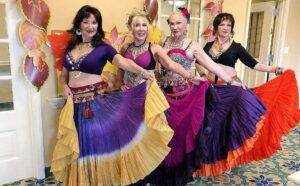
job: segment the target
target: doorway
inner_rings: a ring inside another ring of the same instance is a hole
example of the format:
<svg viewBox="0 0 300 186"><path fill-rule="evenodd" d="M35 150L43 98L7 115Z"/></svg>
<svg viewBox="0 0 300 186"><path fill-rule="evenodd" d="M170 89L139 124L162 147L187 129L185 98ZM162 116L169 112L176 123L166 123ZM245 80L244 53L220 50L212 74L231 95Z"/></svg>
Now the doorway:
<svg viewBox="0 0 300 186"><path fill-rule="evenodd" d="M40 94L33 89L25 80L22 70L23 61L26 51L22 47L18 39L18 25L23 18L19 10L18 2L14 0L0 0L0 60L0 185L14 181L30 177L43 178L44 174L43 137L42 131Z"/></svg>
<svg viewBox="0 0 300 186"><path fill-rule="evenodd" d="M274 21L277 9L276 8L276 1L256 1L258 0L252 2L251 10L250 15L248 35L247 49L250 54L259 62L268 65L273 61L273 56L271 55L272 49L274 46L273 38L274 40L274 32L275 26ZM256 71L246 67L244 77L244 83L249 87L255 87L267 82L268 78L268 73Z"/></svg>

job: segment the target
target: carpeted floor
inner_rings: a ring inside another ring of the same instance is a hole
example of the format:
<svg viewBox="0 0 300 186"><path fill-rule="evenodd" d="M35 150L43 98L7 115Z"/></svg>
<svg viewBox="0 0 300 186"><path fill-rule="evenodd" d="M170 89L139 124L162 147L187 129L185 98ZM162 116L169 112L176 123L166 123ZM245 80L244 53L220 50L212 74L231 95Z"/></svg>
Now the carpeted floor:
<svg viewBox="0 0 300 186"><path fill-rule="evenodd" d="M266 160L252 163L248 165L244 166L240 166L233 169L228 173L215 177L197 177L194 183L189 184L189 186L197 186L204 185L215 186L224 185L228 186L237 185L243 186L247 185L268 186L278 185L291 186L295 185L287 180L287 176L295 172L300 170L300 124L294 129L292 130L288 136L283 138L282 141L283 150L278 152L270 158ZM39 180L32 178L15 182L10 184L6 184L3 186L15 186L19 185L30 186L58 186L63 185L55 181L52 176L50 176L42 180Z"/></svg>

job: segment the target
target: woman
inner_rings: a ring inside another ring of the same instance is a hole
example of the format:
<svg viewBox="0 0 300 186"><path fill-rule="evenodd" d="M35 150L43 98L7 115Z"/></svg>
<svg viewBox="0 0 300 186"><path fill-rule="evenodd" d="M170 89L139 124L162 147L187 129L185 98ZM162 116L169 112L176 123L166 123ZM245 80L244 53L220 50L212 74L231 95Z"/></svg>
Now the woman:
<svg viewBox="0 0 300 186"><path fill-rule="evenodd" d="M160 85L166 96L170 107L166 112L168 123L174 131L174 136L170 143L171 151L159 167L148 176L145 181L157 185L183 185L192 180L192 174L201 164L201 158L198 154L202 156L198 149L205 145L198 144L201 126L204 120L204 108L206 96L213 97L210 95L212 87L208 87L208 82L203 82L198 86L194 86L187 82L184 77L174 73L162 66ZM229 100L222 101L223 107L234 110L238 109L232 107L234 99L238 100L239 96L246 96L251 93L241 88L241 84L230 77L216 64L207 56L198 43L193 41L186 36L187 22L186 13L185 9L183 12L179 11L172 13L168 20L172 36L165 39L163 46L171 59L179 64L187 70L191 70L192 61L195 59L209 69L217 74L230 85L239 85L224 87L220 95L219 91L217 97L223 98L229 95ZM260 116L264 114L264 107L255 98L247 101L241 100L240 102L246 104L253 102L253 106L258 110L252 121L253 125L246 127L242 134L246 134L246 138L240 140L245 140L252 137L256 131L256 123L260 120ZM231 92L228 94L228 89Z"/></svg>
<svg viewBox="0 0 300 186"><path fill-rule="evenodd" d="M293 72L289 70L278 77L258 87L253 89L254 94L265 104L267 108L262 128L260 132L261 134L254 143L253 148L246 153L242 154L236 159L231 164L228 168L255 160L261 160L272 156L277 150L281 150L280 140L282 136L287 134L300 120L298 93L297 83ZM266 72L272 72L278 75L282 74L283 70L281 67L274 67L259 63L252 57L247 52L242 46L241 44L235 42L232 38L235 21L232 15L227 13L221 13L215 17L213 24L213 32L216 37L215 41L207 43L204 48L204 50L227 74L236 79L238 79L237 74L234 68L238 58L247 66L256 70ZM206 164L198 173L202 175L214 175L218 172L213 173L213 168ZM223 84L214 73L209 72L208 77L212 83Z"/></svg>
<svg viewBox="0 0 300 186"><path fill-rule="evenodd" d="M145 11L134 10L128 17L127 25L133 37L133 42L123 45L120 52L125 58L133 60L137 64L141 67L148 71L154 72L157 65L156 60L160 63L165 67L170 70L180 75L189 81L199 84L199 82L204 80L203 78L194 76L190 72L186 70L179 64L172 61L168 56L161 46L152 43L147 41L148 34L149 20L148 15ZM120 69L118 73L119 79L124 83L121 87L122 91L137 85L146 80L138 74L127 71L124 72Z"/></svg>
<svg viewBox="0 0 300 186"><path fill-rule="evenodd" d="M246 66L258 71L276 73L277 76L283 73L283 68L279 67L275 67L266 65L262 63L258 63L245 49L240 43L236 43L232 38L234 33L233 29L234 27L235 21L232 15L227 13L221 13L215 17L213 24L214 28L213 29L213 33L216 37L215 41L209 42L205 45L204 50L226 73L232 77L237 79L237 73L235 70L235 64L239 58ZM210 72L208 75L208 79L213 83L217 83L218 77L214 75L215 74Z"/></svg>
<svg viewBox="0 0 300 186"><path fill-rule="evenodd" d="M126 92L106 92L107 84L102 80L100 75L107 60L124 70L139 74L146 79L154 80L154 74L146 71L130 60L124 58L111 46L103 42L104 33L102 27L102 19L99 9L86 5L78 11L74 19L72 28L69 32L72 38L66 50L63 64L62 79L64 87L64 94L68 99L66 105L62 111L59 122L58 141L55 148L51 167L56 179L64 182L64 185L127 185L135 182L143 178L156 168L170 150L167 145L174 132L169 128L163 114L168 105L156 84L148 81ZM157 122L160 124L158 129Z"/></svg>

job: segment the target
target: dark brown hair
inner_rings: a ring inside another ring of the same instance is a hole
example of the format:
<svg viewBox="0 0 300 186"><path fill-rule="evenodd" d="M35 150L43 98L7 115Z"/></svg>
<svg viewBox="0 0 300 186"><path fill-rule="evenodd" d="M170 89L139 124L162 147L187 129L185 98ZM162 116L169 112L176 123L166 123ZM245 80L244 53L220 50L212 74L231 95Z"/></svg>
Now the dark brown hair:
<svg viewBox="0 0 300 186"><path fill-rule="evenodd" d="M96 8L89 5L83 5L78 11L73 21L73 27L67 31L72 35L72 39L69 45L66 50L67 52L71 50L77 45L82 42L82 36L80 35L81 36L76 35L76 30L80 28L80 25L83 20L83 19L88 18L92 15L94 16L98 24L97 32L95 36L92 39L91 43L93 47L99 46L99 45L103 44L104 32L102 26L102 17L100 11Z"/></svg>
<svg viewBox="0 0 300 186"><path fill-rule="evenodd" d="M215 17L215 18L213 22L213 35L215 35L218 29L218 27L221 23L222 21L227 20L231 22L231 32L233 36L234 33L233 28L234 30L235 21L233 15L229 13L221 13L219 14Z"/></svg>

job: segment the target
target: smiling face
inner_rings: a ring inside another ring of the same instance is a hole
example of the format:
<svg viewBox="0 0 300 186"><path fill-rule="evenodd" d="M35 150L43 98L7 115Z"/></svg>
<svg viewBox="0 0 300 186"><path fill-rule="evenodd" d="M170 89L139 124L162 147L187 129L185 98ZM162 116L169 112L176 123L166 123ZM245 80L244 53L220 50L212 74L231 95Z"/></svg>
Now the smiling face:
<svg viewBox="0 0 300 186"><path fill-rule="evenodd" d="M230 20L226 19L222 21L221 22L218 26L217 33L219 37L225 38L230 36L232 32L232 24Z"/></svg>
<svg viewBox="0 0 300 186"><path fill-rule="evenodd" d="M85 42L91 41L94 36L96 35L98 27L98 22L96 20L94 15L92 13L88 18L84 18L81 22L80 24L80 28L82 35L82 41Z"/></svg>
<svg viewBox="0 0 300 186"><path fill-rule="evenodd" d="M168 20L171 33L173 37L179 37L183 36L186 32L187 25L187 21L185 17L181 14L183 13L173 13L175 14L171 14Z"/></svg>
<svg viewBox="0 0 300 186"><path fill-rule="evenodd" d="M135 41L137 43L141 43L145 41L147 37L148 33L148 25L149 23L145 16L135 16L132 20L131 26L131 30Z"/></svg>

